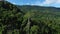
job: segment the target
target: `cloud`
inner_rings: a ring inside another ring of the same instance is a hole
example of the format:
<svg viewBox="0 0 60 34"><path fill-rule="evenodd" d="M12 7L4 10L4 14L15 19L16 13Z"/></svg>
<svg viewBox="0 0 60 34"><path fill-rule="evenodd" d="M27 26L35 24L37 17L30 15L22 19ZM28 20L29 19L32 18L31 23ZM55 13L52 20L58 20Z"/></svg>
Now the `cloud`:
<svg viewBox="0 0 60 34"><path fill-rule="evenodd" d="M14 2L12 2L12 4L17 4Z"/></svg>
<svg viewBox="0 0 60 34"><path fill-rule="evenodd" d="M60 4L60 0L58 0L55 2Z"/></svg>
<svg viewBox="0 0 60 34"><path fill-rule="evenodd" d="M40 4L43 5L49 5L57 3L56 1L58 0L46 0L42 3Z"/></svg>
<svg viewBox="0 0 60 34"><path fill-rule="evenodd" d="M38 1L35 1L37 2L30 4L33 5L40 5L41 6L46 5L50 5L55 3L57 1L55 0L46 0L42 2Z"/></svg>
<svg viewBox="0 0 60 34"><path fill-rule="evenodd" d="M28 0L23 1L25 0L17 1L19 0L6 0L8 1L14 3L12 4L24 5L33 5L44 6L53 6L57 7L60 6L60 0L35 0L31 1L33 0L26 1Z"/></svg>
<svg viewBox="0 0 60 34"><path fill-rule="evenodd" d="M56 7L60 6L59 3L60 5L60 0L45 0L45 1L41 3L41 2L38 1L33 4L34 5L46 6L56 6L54 7L58 6Z"/></svg>

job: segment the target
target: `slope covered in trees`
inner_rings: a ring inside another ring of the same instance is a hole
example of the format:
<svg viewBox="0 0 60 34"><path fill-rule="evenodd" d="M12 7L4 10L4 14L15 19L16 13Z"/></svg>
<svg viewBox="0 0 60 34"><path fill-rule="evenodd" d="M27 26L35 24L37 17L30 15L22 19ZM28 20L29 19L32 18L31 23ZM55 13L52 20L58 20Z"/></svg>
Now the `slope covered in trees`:
<svg viewBox="0 0 60 34"><path fill-rule="evenodd" d="M6 1L7 2L3 1L5 2L1 1L0 2L0 34L10 34L15 31L14 30L14 29L18 31L20 29L20 25L22 22L22 20L23 12L14 5Z"/></svg>
<svg viewBox="0 0 60 34"><path fill-rule="evenodd" d="M30 18L30 29L32 29L30 33L32 32L32 34L38 34L39 33L39 34L60 34L60 8L55 8L55 7L30 6L30 5L17 6L19 8L20 7L20 9L25 13L26 17L29 15L31 16L29 18ZM27 13L28 13L28 14ZM36 29L35 29L36 28ZM35 29L35 30L34 29ZM33 30L34 30L34 31ZM36 30L36 31L35 31ZM34 33L33 33L34 32Z"/></svg>
<svg viewBox="0 0 60 34"><path fill-rule="evenodd" d="M1 1L0 4L0 8L1 6L0 11L0 34L60 34L60 8L49 7L35 6L20 6L14 5L6 1L7 2L3 1L5 2Z"/></svg>

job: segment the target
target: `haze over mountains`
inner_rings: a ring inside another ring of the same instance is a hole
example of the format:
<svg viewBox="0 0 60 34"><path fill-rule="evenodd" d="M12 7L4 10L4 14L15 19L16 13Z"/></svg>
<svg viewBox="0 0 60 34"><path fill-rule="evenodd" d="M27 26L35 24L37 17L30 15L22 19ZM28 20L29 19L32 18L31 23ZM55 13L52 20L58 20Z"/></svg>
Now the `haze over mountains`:
<svg viewBox="0 0 60 34"><path fill-rule="evenodd" d="M60 8L50 7L37 6L25 5L22 6L18 5L11 4L10 2L4 1L0 1L0 34L60 34Z"/></svg>

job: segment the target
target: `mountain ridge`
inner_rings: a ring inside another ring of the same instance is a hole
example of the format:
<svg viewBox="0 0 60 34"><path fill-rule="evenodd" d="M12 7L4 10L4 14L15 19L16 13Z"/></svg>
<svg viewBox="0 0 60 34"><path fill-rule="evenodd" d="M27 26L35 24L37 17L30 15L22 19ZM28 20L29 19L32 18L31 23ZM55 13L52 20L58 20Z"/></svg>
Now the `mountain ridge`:
<svg viewBox="0 0 60 34"><path fill-rule="evenodd" d="M19 6L12 4L9 2L0 2L0 34L60 34L60 7L59 9L52 7L54 8L47 8L49 7L45 8L47 7L33 6L20 6L19 4Z"/></svg>

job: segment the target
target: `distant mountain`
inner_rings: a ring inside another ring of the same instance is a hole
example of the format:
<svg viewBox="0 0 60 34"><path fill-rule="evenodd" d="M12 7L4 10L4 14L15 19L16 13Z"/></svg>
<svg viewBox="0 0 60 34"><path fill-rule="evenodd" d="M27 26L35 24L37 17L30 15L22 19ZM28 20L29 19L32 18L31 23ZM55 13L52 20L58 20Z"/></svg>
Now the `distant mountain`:
<svg viewBox="0 0 60 34"><path fill-rule="evenodd" d="M46 11L45 10L52 12L60 12L60 8L52 7L47 7L41 6L29 5L23 5L21 6L17 5L18 9L20 6L20 9L24 10L24 11L28 9L29 10L35 10L40 11L38 10L42 11ZM37 8L38 8L38 9L37 10Z"/></svg>

